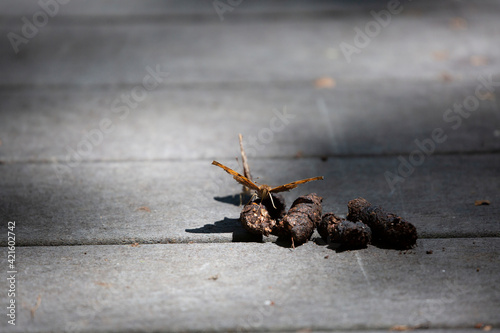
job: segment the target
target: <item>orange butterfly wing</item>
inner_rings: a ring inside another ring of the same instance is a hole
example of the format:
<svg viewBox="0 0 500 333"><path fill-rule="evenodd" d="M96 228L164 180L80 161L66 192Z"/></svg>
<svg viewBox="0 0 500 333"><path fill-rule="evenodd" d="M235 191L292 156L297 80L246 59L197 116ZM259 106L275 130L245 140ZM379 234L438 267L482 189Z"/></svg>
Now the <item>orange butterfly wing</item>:
<svg viewBox="0 0 500 333"><path fill-rule="evenodd" d="M241 184L251 189L258 191L259 187L250 180L242 175L233 170L228 167L223 165L217 161L213 161L212 164L217 166L223 169L228 173L232 175L235 180Z"/></svg>
<svg viewBox="0 0 500 333"><path fill-rule="evenodd" d="M325 179L324 178L323 176L321 176L317 177L309 178L293 182L287 184L272 188L269 192L272 193L276 193L281 192L288 191L297 187L298 185L312 181Z"/></svg>

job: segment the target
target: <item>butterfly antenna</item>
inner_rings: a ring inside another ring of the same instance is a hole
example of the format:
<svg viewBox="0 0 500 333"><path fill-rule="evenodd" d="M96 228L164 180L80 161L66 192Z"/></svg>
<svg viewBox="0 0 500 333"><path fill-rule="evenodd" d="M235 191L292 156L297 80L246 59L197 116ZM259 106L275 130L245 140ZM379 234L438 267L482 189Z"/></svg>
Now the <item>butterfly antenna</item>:
<svg viewBox="0 0 500 333"><path fill-rule="evenodd" d="M243 147L243 138L241 134L239 134L239 141L241 154L243 166L244 176L251 180L252 180L251 173L250 175L250 170L248 164L247 157L245 151Z"/></svg>
<svg viewBox="0 0 500 333"><path fill-rule="evenodd" d="M252 176L251 176L246 154L243 147L243 138L241 134L239 134L239 140L241 155L243 171L243 175L251 181L252 181ZM250 192L250 188L243 186L243 192L247 193Z"/></svg>

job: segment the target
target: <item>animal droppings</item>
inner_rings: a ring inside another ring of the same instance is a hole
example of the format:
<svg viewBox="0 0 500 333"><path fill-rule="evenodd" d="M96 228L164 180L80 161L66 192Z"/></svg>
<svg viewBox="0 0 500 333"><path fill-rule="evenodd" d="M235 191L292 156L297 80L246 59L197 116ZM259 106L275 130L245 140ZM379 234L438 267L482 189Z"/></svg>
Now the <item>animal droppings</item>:
<svg viewBox="0 0 500 333"><path fill-rule="evenodd" d="M377 246L397 249L408 249L414 246L418 237L415 226L398 215L393 213L386 212L382 207L376 206L372 206L368 201L363 198L358 198L348 202L348 214L347 219L354 222L361 221L369 226L372 232L372 242Z"/></svg>

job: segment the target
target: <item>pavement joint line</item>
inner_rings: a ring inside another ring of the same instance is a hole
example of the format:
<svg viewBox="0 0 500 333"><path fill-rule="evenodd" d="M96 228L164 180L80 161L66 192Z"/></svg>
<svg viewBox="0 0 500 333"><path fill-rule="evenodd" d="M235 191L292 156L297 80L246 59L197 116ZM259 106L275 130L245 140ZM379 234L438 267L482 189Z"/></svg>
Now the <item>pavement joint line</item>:
<svg viewBox="0 0 500 333"><path fill-rule="evenodd" d="M230 89L235 90L252 88L259 88L273 86L282 89L304 88L309 89L313 89L312 84L316 77L289 80L266 80L240 81L236 80L232 81L223 81L219 80L207 81L165 81L154 90L161 91L176 89L205 89L209 88L216 89ZM75 91L79 92L92 91L100 92L127 89L131 89L142 82L138 81L136 82L75 84L70 82L60 83L47 83L43 84L31 83L0 83L0 90L5 93L7 91L38 90L36 91ZM413 84L417 83L422 84L431 83L438 84L435 79L431 77L427 78L419 77L401 79L396 77L394 78L384 78L385 81L394 84ZM338 86L332 91L343 91L342 86L359 85L360 78L355 77L354 78L341 77L335 77ZM451 88L461 88L469 86L477 86L477 79L467 78L462 81L446 83ZM362 78L363 83L374 81L377 82L381 79L380 78ZM493 76L500 75L500 72L492 72Z"/></svg>
<svg viewBox="0 0 500 333"><path fill-rule="evenodd" d="M61 15L51 20L51 25L78 26L115 25L113 26L136 24L159 24L163 25L167 24L171 25L182 23L186 24L198 23L211 23L220 24L220 20L213 10L207 10L206 11L195 13L152 13L128 15L111 15L107 14L99 16L92 14L69 14ZM233 12L227 21L233 24L247 23L254 23L287 21L299 19L303 22L315 22L323 20L330 20L336 17L341 17L358 16L360 11L364 11L368 14L370 10L380 9L380 6L368 4L348 7L336 7L327 9L319 7L318 9L282 11L275 9L271 9L267 11L239 11ZM16 22L23 13L18 14L8 14L0 15L0 22L7 26L13 21Z"/></svg>
<svg viewBox="0 0 500 333"><path fill-rule="evenodd" d="M201 240L182 240L174 242L140 242L140 240L136 240L135 242L127 242L91 243L70 243L36 244L17 243L15 247L62 247L66 246L70 247L77 246L129 246L136 243L140 245L162 245L195 244L228 244L235 245L240 243L243 244L254 244L275 243L275 241L269 240L263 240L262 242L248 241L236 241L238 242L219 240L210 240L205 241ZM500 234L496 235L486 236L475 236L465 237L461 236L453 237L429 237L423 238L419 237L417 241L428 240L469 240L489 238L500 238ZM6 248L8 245L0 245L0 248ZM413 248L408 250L410 251L416 249ZM327 245L317 245L323 247ZM314 242L314 240L310 240L309 242ZM393 251L399 251L398 249Z"/></svg>
<svg viewBox="0 0 500 333"><path fill-rule="evenodd" d="M308 155L298 158L294 156L260 157L253 157L252 160L265 160L269 161L276 160L311 160L329 158L349 159L366 158L380 158L395 157L407 154L410 152L390 152L391 153L355 154L338 154L316 155ZM91 159L81 160L79 164L119 163L155 163L178 162L183 162L210 161L216 159L227 159L232 157L217 156L219 157L205 158L166 158L144 159ZM472 151L454 151L434 152L431 156L468 156L491 155L495 155L500 154L500 149L493 149L489 150L481 151L476 150ZM11 161L3 159L0 159L0 165L25 164L51 164L64 163L64 160L52 159L45 159L35 160L31 159L25 160L17 160Z"/></svg>

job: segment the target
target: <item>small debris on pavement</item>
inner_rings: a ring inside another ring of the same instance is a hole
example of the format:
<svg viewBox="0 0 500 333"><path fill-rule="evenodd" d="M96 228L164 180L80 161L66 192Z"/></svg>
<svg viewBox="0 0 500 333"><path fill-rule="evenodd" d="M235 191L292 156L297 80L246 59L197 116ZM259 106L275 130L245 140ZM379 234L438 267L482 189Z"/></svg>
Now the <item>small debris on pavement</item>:
<svg viewBox="0 0 500 333"><path fill-rule="evenodd" d="M475 200L475 206L488 205L490 205L491 202L488 200Z"/></svg>
<svg viewBox="0 0 500 333"><path fill-rule="evenodd" d="M467 21L463 18L459 17L455 17L450 20L450 27L454 30L460 30L467 29Z"/></svg>
<svg viewBox="0 0 500 333"><path fill-rule="evenodd" d="M333 78L329 77L322 77L317 79L316 79L314 83L315 87L319 89L326 88L333 88L336 86L336 82Z"/></svg>
<svg viewBox="0 0 500 333"><path fill-rule="evenodd" d="M266 300L264 303L265 305L270 306L274 306L275 304L275 302L271 300Z"/></svg>
<svg viewBox="0 0 500 333"><path fill-rule="evenodd" d="M137 211L144 211L150 213L151 213L151 209L149 207L145 206L142 206L138 208Z"/></svg>
<svg viewBox="0 0 500 333"><path fill-rule="evenodd" d="M432 53L433 58L438 61L442 61L450 59L449 58L449 51L447 50L440 50Z"/></svg>
<svg viewBox="0 0 500 333"><path fill-rule="evenodd" d="M440 75L440 77L441 81L445 82L449 82L453 81L453 77L450 73L443 71Z"/></svg>
<svg viewBox="0 0 500 333"><path fill-rule="evenodd" d="M487 65L488 61L488 58L484 56L480 55L472 55L469 60L470 60L470 64L473 66L482 66Z"/></svg>
<svg viewBox="0 0 500 333"><path fill-rule="evenodd" d="M390 331L406 331L413 330L413 327L411 327L407 325L395 325L390 328Z"/></svg>
<svg viewBox="0 0 500 333"><path fill-rule="evenodd" d="M42 297L40 296L42 295L38 295L35 306L30 309L30 314L32 319L34 319L35 313L37 309L38 309L41 304Z"/></svg>
<svg viewBox="0 0 500 333"><path fill-rule="evenodd" d="M474 326L475 329L480 329L484 331L491 331L493 327L491 326L493 325L486 325L483 323L476 323Z"/></svg>

